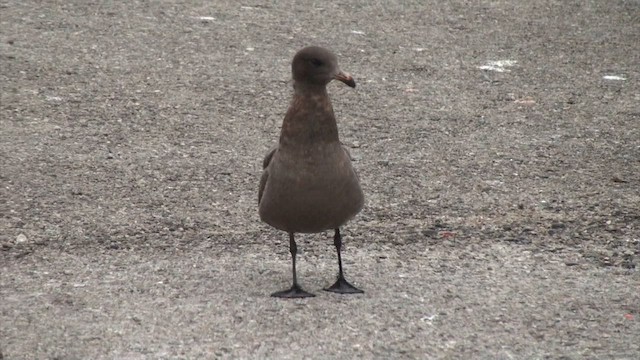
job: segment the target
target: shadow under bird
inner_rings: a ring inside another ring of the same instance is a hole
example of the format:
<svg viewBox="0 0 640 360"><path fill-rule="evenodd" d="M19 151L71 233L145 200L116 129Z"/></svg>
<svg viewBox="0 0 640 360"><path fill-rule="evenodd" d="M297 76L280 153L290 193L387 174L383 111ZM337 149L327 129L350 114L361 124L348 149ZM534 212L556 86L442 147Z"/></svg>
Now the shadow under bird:
<svg viewBox="0 0 640 360"><path fill-rule="evenodd" d="M336 248L339 268L337 281L325 290L343 294L363 292L346 281L343 271L341 255L342 241L339 228L362 210L364 199L358 177L352 166L349 151L340 143L336 121L326 87L331 80L338 80L353 88L357 85L352 77L339 69L336 56L329 50L319 47L305 47L293 57L292 70L294 85L293 98L284 119L278 145L271 150L264 159L258 197L260 218L269 225L288 233L292 264L293 283L291 288L273 293L273 297L298 298L315 296L301 288L297 280L296 263L297 246L294 233L315 233L334 229L334 244Z"/></svg>

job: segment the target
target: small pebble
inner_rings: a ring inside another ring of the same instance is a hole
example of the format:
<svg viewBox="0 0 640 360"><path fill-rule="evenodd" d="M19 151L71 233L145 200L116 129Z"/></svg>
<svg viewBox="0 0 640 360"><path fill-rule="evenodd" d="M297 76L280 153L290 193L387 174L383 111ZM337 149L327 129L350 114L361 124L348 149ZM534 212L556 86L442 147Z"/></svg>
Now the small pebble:
<svg viewBox="0 0 640 360"><path fill-rule="evenodd" d="M20 233L16 238L15 242L18 243L24 243L28 241L28 239L25 234Z"/></svg>

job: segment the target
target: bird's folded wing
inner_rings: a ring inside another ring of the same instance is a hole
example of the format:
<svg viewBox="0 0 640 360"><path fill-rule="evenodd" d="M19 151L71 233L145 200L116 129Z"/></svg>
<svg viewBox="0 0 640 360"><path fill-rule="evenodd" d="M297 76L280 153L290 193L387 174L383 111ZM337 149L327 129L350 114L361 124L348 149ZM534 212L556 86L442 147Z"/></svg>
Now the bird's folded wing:
<svg viewBox="0 0 640 360"><path fill-rule="evenodd" d="M267 168L273 157L273 156L278 148L277 144L268 152L263 161L263 173L261 177L260 182L258 197L258 204L260 204L263 193L269 176Z"/></svg>
<svg viewBox="0 0 640 360"><path fill-rule="evenodd" d="M278 145L274 145L276 146L272 147L264 158L263 163L263 169L266 169L270 162L273 156L278 148Z"/></svg>
<svg viewBox="0 0 640 360"><path fill-rule="evenodd" d="M353 161L353 159L350 153L350 151L346 145L342 144L341 145L343 149L346 153L350 160Z"/></svg>
<svg viewBox="0 0 640 360"><path fill-rule="evenodd" d="M258 196L258 204L260 204L263 193L268 179L268 170L264 170L260 180L260 184Z"/></svg>

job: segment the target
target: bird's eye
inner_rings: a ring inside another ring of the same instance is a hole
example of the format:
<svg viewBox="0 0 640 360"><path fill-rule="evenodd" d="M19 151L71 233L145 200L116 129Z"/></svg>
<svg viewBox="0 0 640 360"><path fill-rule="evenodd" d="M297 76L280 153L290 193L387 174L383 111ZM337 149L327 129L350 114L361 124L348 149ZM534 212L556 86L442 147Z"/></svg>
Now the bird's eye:
<svg viewBox="0 0 640 360"><path fill-rule="evenodd" d="M310 61L315 67L319 67L323 65L322 61L316 58L312 58Z"/></svg>

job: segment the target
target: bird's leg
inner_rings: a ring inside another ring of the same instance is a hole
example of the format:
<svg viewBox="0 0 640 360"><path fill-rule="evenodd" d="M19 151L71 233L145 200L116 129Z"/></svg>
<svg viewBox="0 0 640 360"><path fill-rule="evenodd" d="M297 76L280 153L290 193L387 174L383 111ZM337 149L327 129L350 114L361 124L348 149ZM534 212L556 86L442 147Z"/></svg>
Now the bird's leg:
<svg viewBox="0 0 640 360"><path fill-rule="evenodd" d="M289 242L291 257L292 255L292 262L293 284L291 288L271 294L272 297L291 298L299 298L312 297L316 295L307 292L302 289L297 282L296 263L297 246L294 237L294 233L289 233L290 244Z"/></svg>
<svg viewBox="0 0 640 360"><path fill-rule="evenodd" d="M363 291L355 287L345 280L344 276L341 258L341 254L342 242L340 233L339 228L336 227L334 237L334 244L337 250L339 270L337 281L333 285L323 290L344 294L363 293Z"/></svg>

